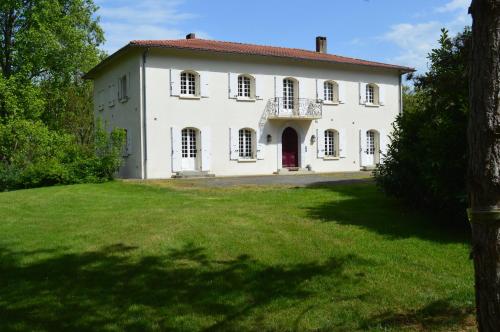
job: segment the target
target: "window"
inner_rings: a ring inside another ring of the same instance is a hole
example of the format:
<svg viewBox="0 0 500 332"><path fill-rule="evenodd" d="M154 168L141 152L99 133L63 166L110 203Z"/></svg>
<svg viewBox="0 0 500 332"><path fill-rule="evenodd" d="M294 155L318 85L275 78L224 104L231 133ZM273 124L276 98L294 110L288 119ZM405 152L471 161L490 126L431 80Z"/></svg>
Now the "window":
<svg viewBox="0 0 500 332"><path fill-rule="evenodd" d="M246 159L253 159L254 157L253 139L254 137L253 131L250 129L243 129L239 130L239 158Z"/></svg>
<svg viewBox="0 0 500 332"><path fill-rule="evenodd" d="M375 91L374 86L370 84L366 86L366 102L374 104L375 102Z"/></svg>
<svg viewBox="0 0 500 332"><path fill-rule="evenodd" d="M238 78L238 97L242 97L251 98L251 84L252 80L247 76L243 75L239 75Z"/></svg>
<svg viewBox="0 0 500 332"><path fill-rule="evenodd" d="M197 154L196 129L190 128L186 128L182 130L182 139L181 146L182 154L182 158L196 158Z"/></svg>
<svg viewBox="0 0 500 332"><path fill-rule="evenodd" d="M324 132L324 136L325 142L324 140L325 147L324 151L325 157L338 157L338 132L334 130L327 130Z"/></svg>
<svg viewBox="0 0 500 332"><path fill-rule="evenodd" d="M128 84L127 75L124 75L120 77L119 82L118 93L118 97L119 101L124 102L128 100L128 90L127 92Z"/></svg>
<svg viewBox="0 0 500 332"><path fill-rule="evenodd" d="M283 108L286 109L294 109L294 94L295 82L291 79L284 79L283 82Z"/></svg>
<svg viewBox="0 0 500 332"><path fill-rule="evenodd" d="M380 96L380 92L379 87L375 84L371 83L366 85L366 96L365 94L366 101L364 101L368 104L377 105L381 104Z"/></svg>
<svg viewBox="0 0 500 332"><path fill-rule="evenodd" d="M196 90L197 82L197 77L198 76L193 73L189 72L182 72L181 75L181 84L180 93L181 95L185 95L196 96L197 94L197 88Z"/></svg>
<svg viewBox="0 0 500 332"><path fill-rule="evenodd" d="M335 103L339 102L339 98L338 85L336 82L332 81L325 81L324 84L324 96L323 100L327 102Z"/></svg>

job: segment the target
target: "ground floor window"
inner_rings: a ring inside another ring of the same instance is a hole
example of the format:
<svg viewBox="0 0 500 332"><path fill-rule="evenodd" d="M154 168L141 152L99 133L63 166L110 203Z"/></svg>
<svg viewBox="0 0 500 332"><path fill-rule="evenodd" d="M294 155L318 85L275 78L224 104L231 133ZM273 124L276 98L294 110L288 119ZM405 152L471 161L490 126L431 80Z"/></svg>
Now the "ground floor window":
<svg viewBox="0 0 500 332"><path fill-rule="evenodd" d="M325 156L328 157L337 157L338 155L338 133L334 130L327 130L324 132L325 144Z"/></svg>
<svg viewBox="0 0 500 332"><path fill-rule="evenodd" d="M253 136L253 131L250 129L242 129L240 130L239 131L239 156L240 158L249 159L254 158L253 140L254 134Z"/></svg>

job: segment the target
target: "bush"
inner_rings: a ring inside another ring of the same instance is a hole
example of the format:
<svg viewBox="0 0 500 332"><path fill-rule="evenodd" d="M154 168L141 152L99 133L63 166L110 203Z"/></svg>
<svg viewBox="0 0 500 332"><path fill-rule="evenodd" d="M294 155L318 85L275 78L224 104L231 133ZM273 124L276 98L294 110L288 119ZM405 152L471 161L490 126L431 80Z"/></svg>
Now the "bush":
<svg viewBox="0 0 500 332"><path fill-rule="evenodd" d="M122 150L124 142L124 130L115 129L108 135L99 124L94 132L95 140L89 147L77 144L74 137L70 135L50 130L42 122L33 122L26 120L13 120L5 124L0 124L0 190L6 190L65 184L108 181L113 178L122 161Z"/></svg>
<svg viewBox="0 0 500 332"><path fill-rule="evenodd" d="M468 111L468 89L467 68L470 39L470 30L466 28L463 33L452 39L448 37L447 32L443 30L440 42L440 48L433 50L429 56L431 64L428 73L413 79L415 87L414 92L406 92L404 99L404 112L396 120L391 144L384 162L375 172L377 184L387 194L403 199L408 203L440 213L442 222L454 221L458 219L465 220L466 198L465 178L466 174L466 131Z"/></svg>

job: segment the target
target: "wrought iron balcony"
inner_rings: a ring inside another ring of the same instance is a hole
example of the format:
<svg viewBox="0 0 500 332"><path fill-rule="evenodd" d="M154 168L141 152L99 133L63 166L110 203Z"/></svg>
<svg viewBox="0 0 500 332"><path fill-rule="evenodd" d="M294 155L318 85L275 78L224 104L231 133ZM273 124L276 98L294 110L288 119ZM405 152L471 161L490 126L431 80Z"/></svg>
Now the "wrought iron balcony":
<svg viewBox="0 0 500 332"><path fill-rule="evenodd" d="M267 119L302 119L306 120L319 119L322 117L322 103L317 101L316 99L298 98L284 98L280 97L270 99L267 104Z"/></svg>

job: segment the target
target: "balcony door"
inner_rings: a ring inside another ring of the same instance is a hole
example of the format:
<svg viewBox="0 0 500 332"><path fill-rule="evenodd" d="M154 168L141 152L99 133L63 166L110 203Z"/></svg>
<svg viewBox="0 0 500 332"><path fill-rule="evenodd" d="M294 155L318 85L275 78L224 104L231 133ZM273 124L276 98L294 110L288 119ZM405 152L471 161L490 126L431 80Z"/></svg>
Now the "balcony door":
<svg viewBox="0 0 500 332"><path fill-rule="evenodd" d="M193 171L198 170L198 155L199 147L198 149L199 134L197 129L191 128L184 128L182 131L182 159L181 164L182 170L189 171Z"/></svg>
<svg viewBox="0 0 500 332"><path fill-rule="evenodd" d="M296 131L292 127L287 127L282 134L282 168L293 168L299 166L298 140L298 136Z"/></svg>
<svg viewBox="0 0 500 332"><path fill-rule="evenodd" d="M296 98L295 93L295 84L294 80L293 80L289 78L283 80L283 109L286 111L292 112L294 108L294 99Z"/></svg>

